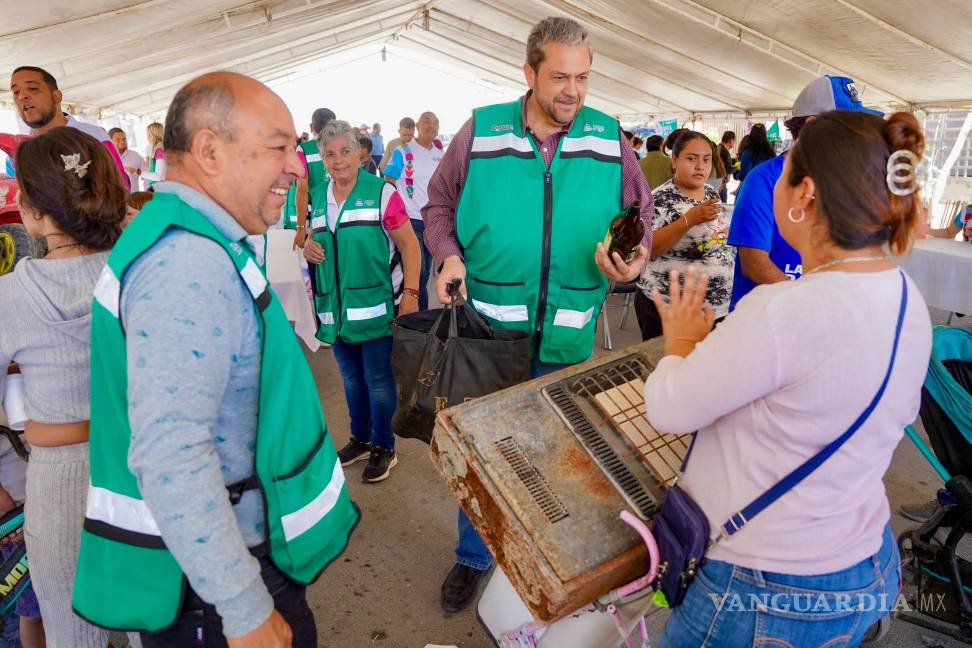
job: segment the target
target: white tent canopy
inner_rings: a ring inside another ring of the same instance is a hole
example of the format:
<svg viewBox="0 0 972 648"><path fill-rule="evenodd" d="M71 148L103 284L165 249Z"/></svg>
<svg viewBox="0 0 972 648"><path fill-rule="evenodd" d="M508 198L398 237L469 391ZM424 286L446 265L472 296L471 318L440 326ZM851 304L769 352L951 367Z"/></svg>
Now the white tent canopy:
<svg viewBox="0 0 972 648"><path fill-rule="evenodd" d="M909 0L489 0L266 0L251 3L238 0L37 0L5 6L0 37L0 101L10 101L8 75L18 65L39 65L57 76L67 103L107 112L146 115L162 113L178 88L192 77L209 70L232 69L270 82L312 61L365 44L383 42L446 58L498 83L522 89L525 41L533 23L547 15L571 15L589 28L595 40L594 74L590 102L617 115L639 116L715 113L730 115L786 111L801 88L816 75L830 73L854 77L866 104L884 106L972 105L972 1L936 0L919 4Z"/></svg>

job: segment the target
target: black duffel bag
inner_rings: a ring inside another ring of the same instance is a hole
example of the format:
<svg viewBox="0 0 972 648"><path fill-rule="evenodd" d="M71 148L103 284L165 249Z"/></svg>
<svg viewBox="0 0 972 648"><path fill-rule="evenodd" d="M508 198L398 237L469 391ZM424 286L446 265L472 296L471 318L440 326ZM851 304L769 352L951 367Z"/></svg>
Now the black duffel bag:
<svg viewBox="0 0 972 648"><path fill-rule="evenodd" d="M393 325L393 346L391 363L397 389L398 405L392 420L392 430L398 437L419 439L427 443L431 440L435 417L438 411L519 383L528 379L532 351L530 335L526 332L494 329L472 308L467 305L458 288L460 284L458 280L450 286L451 305L438 309L413 313L399 317Z"/></svg>

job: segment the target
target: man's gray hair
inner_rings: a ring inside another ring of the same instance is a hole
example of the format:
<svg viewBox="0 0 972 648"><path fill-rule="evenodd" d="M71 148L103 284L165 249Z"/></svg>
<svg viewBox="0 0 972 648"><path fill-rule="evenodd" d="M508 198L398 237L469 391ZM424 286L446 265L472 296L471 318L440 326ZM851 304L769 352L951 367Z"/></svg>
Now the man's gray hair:
<svg viewBox="0 0 972 648"><path fill-rule="evenodd" d="M207 128L213 131L223 140L233 142L235 136L233 119L235 99L231 90L226 84L219 81L209 81L201 82L193 81L183 87L178 91L169 107L166 117L162 144L167 154L176 155L189 152L193 138L200 129Z"/></svg>
<svg viewBox="0 0 972 648"><path fill-rule="evenodd" d="M353 151L358 152L360 146L357 139L354 135L351 125L347 121L339 120L334 120L325 125L319 134L317 139L320 152L322 156L327 144L333 140L343 137L347 138L349 145Z"/></svg>
<svg viewBox="0 0 972 648"><path fill-rule="evenodd" d="M553 42L568 46L586 45L592 60L593 56L591 37L584 27L570 18L556 16L543 19L532 28L527 41L527 62L536 72L546 56L545 49L547 43Z"/></svg>

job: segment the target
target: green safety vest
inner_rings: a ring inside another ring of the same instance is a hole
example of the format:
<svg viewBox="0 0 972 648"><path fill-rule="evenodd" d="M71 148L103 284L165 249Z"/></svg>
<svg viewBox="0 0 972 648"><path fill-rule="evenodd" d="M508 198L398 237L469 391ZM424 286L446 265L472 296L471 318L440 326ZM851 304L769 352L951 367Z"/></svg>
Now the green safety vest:
<svg viewBox="0 0 972 648"><path fill-rule="evenodd" d="M304 152L308 167L308 181L309 199L308 203L310 206L310 193L321 184L327 181L328 175L319 151L316 139L311 139L306 142L301 142L299 148ZM294 230L297 226L296 183L290 186L287 196L287 200L283 208L283 224L286 229Z"/></svg>
<svg viewBox="0 0 972 648"><path fill-rule="evenodd" d="M327 224L327 181L312 191L314 208L311 219L313 237L323 248L326 259L315 267L315 290L314 301L319 323L317 338L331 345L338 339L351 345L392 335L390 325L395 316L395 290L391 274L400 262L399 254L389 259L389 240L382 226L381 196L385 181L359 168L355 186L345 201L332 233Z"/></svg>
<svg viewBox="0 0 972 648"><path fill-rule="evenodd" d="M473 114L474 135L466 179L456 212L456 229L467 271L467 289L470 303L497 328L527 331L533 336L534 354L544 363L577 363L592 355L596 321L604 302L608 281L595 263L596 244L602 242L621 206L621 153L618 121L594 109L583 106L566 136L562 137L548 171L532 136L524 134L520 101L477 108Z"/></svg>
<svg viewBox="0 0 972 648"><path fill-rule="evenodd" d="M178 617L187 585L181 568L166 546L151 512L145 504L127 462L131 433L128 416L126 334L119 316L121 281L127 268L170 228L181 228L217 242L230 258L257 306L261 345L259 412L255 457L255 480L265 507L269 555L274 564L296 583L309 584L343 551L360 514L348 495L343 472L324 419L315 382L285 314L262 271L257 266L244 241L229 241L202 215L172 194L159 193L121 235L95 288L91 342L90 484L72 602L75 612L88 621L110 629L156 631L170 626Z"/></svg>

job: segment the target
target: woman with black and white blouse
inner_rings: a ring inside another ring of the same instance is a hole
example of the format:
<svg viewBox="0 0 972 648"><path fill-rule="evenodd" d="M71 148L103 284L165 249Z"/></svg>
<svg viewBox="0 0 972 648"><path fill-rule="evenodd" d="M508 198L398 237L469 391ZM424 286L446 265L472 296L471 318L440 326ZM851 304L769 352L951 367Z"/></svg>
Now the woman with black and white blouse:
<svg viewBox="0 0 972 648"><path fill-rule="evenodd" d="M665 295L668 291L669 273L673 270L684 272L690 264L709 277L707 301L713 308L716 319L727 315L734 268L734 249L726 244L729 224L716 189L706 184L715 163L712 142L700 132L685 130L673 144L674 178L655 189L652 194L656 212L653 222L651 261L646 265L638 282L639 291L634 302L643 341L663 334L657 309L650 298L653 289L657 288Z"/></svg>

